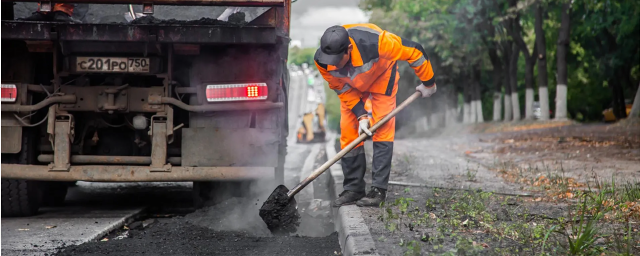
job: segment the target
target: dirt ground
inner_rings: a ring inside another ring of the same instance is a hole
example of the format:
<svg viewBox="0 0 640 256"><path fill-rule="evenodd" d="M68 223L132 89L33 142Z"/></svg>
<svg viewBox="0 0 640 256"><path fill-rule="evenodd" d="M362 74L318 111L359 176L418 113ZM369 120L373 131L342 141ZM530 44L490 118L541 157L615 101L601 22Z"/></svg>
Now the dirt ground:
<svg viewBox="0 0 640 256"><path fill-rule="evenodd" d="M391 185L386 204L379 208L361 208L364 216L381 255L484 255L640 255L640 249L640 141L640 126L606 125L577 125L569 123L562 125L550 125L540 130L538 124L529 130L526 125L507 124L506 128L501 125L466 128L453 133L436 136L421 136L397 140L395 144L391 181L401 185ZM474 129L493 133L471 133ZM416 182L427 187L414 187Z"/></svg>
<svg viewBox="0 0 640 256"><path fill-rule="evenodd" d="M465 151L468 157L480 162L486 163L494 160L495 165L511 165L525 173L530 172L532 177L506 177L507 179L522 178L536 178L542 176L562 176L574 178L577 182L594 184L596 180L611 182L614 178L617 183L623 183L627 181L640 182L640 125L629 127L600 124L598 125L575 125L544 129L494 134L480 135L478 140L480 145L470 148Z"/></svg>

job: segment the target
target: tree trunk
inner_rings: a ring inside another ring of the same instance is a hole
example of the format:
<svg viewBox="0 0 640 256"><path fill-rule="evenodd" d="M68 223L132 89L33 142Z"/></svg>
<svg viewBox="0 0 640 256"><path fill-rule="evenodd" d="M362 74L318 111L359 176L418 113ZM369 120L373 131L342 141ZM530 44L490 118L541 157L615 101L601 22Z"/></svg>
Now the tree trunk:
<svg viewBox="0 0 640 256"><path fill-rule="evenodd" d="M520 49L523 53L525 58L525 85L526 89L525 100L525 119L533 119L533 112L534 90L533 86L534 82L534 68L536 61L535 55L537 55L537 47L534 46L534 50L530 54L525 44L524 46L520 45ZM516 66L517 68L517 61Z"/></svg>
<svg viewBox="0 0 640 256"><path fill-rule="evenodd" d="M519 121L521 118L520 111L520 107L518 95L517 84L517 64L519 56L519 49L517 45L513 43L513 46L510 57L509 68L509 82L511 90L511 103L513 115L513 121Z"/></svg>
<svg viewBox="0 0 640 256"><path fill-rule="evenodd" d="M636 93L632 107L628 118L640 118L640 85L639 85L636 91Z"/></svg>
<svg viewBox="0 0 640 256"><path fill-rule="evenodd" d="M479 123L485 122L484 121L484 119L482 111L482 102L481 104L482 97L481 92L482 90L480 81L481 79L481 70L480 65L481 64L477 63L476 64L472 70L473 74L473 78L475 82L474 85L474 91L473 89L474 96L474 100L473 104L476 106L472 109L475 109L474 116L474 122Z"/></svg>
<svg viewBox="0 0 640 256"><path fill-rule="evenodd" d="M536 47L538 51L538 56L532 56L533 58L537 58L538 66L538 82L539 98L541 113L540 120L549 120L549 103L547 83L548 79L547 71L546 44L546 40L543 28L543 16L544 10L539 0L536 5L535 16L535 25L536 43Z"/></svg>
<svg viewBox="0 0 640 256"><path fill-rule="evenodd" d="M566 0L562 7L561 22L557 44L556 56L557 60L557 78L556 96L555 120L565 120L567 117L567 63L566 58L570 37L569 38L570 30L570 22L571 0Z"/></svg>
<svg viewBox="0 0 640 256"><path fill-rule="evenodd" d="M458 101L458 93L454 90L456 89L452 89L447 96L448 102L448 106L447 110L448 118L446 125L447 126L452 126L457 125L458 121L459 114L457 110Z"/></svg>
<svg viewBox="0 0 640 256"><path fill-rule="evenodd" d="M471 83L470 92L469 111L469 117L468 122L471 123L476 123L477 119L476 114L476 107L475 88L476 86L474 81L472 85Z"/></svg>
<svg viewBox="0 0 640 256"><path fill-rule="evenodd" d="M626 106L626 102L624 94L624 87L625 83L628 87L631 87L630 82L627 78L628 78L628 74L631 73L631 69L623 65L624 66L620 68L615 70L614 74L617 74L613 77L619 78L616 81L618 88L619 114L618 119L622 119L627 117Z"/></svg>
<svg viewBox="0 0 640 256"><path fill-rule="evenodd" d="M501 99L502 101L502 96L501 92L494 92L493 99L493 121L496 122L501 120L502 104Z"/></svg>
<svg viewBox="0 0 640 256"><path fill-rule="evenodd" d="M476 102L475 100L476 108L476 122L478 123L482 123L484 122L484 118L482 108L482 104L481 85L479 81L477 82L476 91Z"/></svg>
<svg viewBox="0 0 640 256"><path fill-rule="evenodd" d="M466 124L470 123L471 115L470 117L471 111L470 112L471 103L470 105L471 100L470 89L470 82L467 80L464 85L463 94L464 103L463 104L463 110L462 108L463 114L463 119L462 124Z"/></svg>
<svg viewBox="0 0 640 256"><path fill-rule="evenodd" d="M533 47L533 51L529 53L529 50L522 36L523 30L520 24L519 14L517 14L515 18L512 19L510 33L515 43L519 49L524 55L525 61L525 89L526 87L525 96L525 118L530 119L533 117L532 107L534 98L533 91L533 82L534 84L533 72L536 61L537 47ZM516 1L510 1L510 5L514 7ZM515 118L515 112L514 115Z"/></svg>
<svg viewBox="0 0 640 256"><path fill-rule="evenodd" d="M500 121L501 119L502 106L501 102L502 92L502 85L501 87L502 79L502 75L503 71L502 64L498 55L496 47L490 47L488 52L493 68L492 74L494 90L493 101L493 116L492 121Z"/></svg>
<svg viewBox="0 0 640 256"><path fill-rule="evenodd" d="M620 81L616 78L612 78L610 79L609 80L609 86L610 86L612 90L613 104L613 110L614 114L618 120L621 119L626 118L626 106L624 98L624 94L622 86Z"/></svg>
<svg viewBox="0 0 640 256"><path fill-rule="evenodd" d="M511 43L503 43L503 55L502 57L504 65L504 69L505 73L502 77L502 82L504 89L504 116L503 121L512 121L512 113L513 113L511 97L510 74L510 65Z"/></svg>

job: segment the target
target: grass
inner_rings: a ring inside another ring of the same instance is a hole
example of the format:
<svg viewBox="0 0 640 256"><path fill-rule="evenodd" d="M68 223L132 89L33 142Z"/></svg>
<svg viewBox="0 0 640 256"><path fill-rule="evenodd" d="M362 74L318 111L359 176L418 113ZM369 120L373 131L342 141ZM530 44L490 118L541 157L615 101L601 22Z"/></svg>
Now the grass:
<svg viewBox="0 0 640 256"><path fill-rule="evenodd" d="M386 233L401 237L399 244L407 255L585 255L640 255L639 219L634 215L637 204L631 204L640 200L640 184L630 183L620 186L612 182L607 184L600 183L598 187L588 187L580 192L575 191L575 198L561 198L562 203L506 196L480 191L453 191L438 189L427 191L405 190L398 193L397 197L381 205L379 219L385 223ZM551 186L569 190L572 183L561 177L548 179L559 182L550 182ZM552 209L562 207L561 214L546 214L552 212L540 209Z"/></svg>

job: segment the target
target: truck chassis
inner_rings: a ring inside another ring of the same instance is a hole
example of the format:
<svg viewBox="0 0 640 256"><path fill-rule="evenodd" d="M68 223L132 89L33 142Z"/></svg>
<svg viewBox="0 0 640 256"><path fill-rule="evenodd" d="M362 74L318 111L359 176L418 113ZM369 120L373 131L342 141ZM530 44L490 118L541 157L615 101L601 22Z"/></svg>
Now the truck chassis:
<svg viewBox="0 0 640 256"><path fill-rule="evenodd" d="M280 0L258 1L178 1L160 0L144 1L144 4L229 5L271 6L269 10L247 24L204 24L70 24L13 20L13 14L5 12L12 2L2 0L2 82L3 86L2 123L2 216L33 215L46 197L67 189L61 182L88 181L114 182L191 181L202 182L193 187L205 187L209 181L243 181L257 179L284 180L284 157L286 153L288 74L286 70L290 7L290 1ZM215 98L216 89L232 93L233 97ZM13 96L5 103L5 84ZM238 88L246 91L247 95L237 96ZM97 4L106 1L92 0Z"/></svg>

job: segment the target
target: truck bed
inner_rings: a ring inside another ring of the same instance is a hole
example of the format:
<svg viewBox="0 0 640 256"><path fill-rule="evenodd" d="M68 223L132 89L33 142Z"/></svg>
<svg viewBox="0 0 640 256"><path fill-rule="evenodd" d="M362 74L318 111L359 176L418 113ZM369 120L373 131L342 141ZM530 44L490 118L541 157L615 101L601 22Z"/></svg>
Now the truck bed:
<svg viewBox="0 0 640 256"><path fill-rule="evenodd" d="M147 24L121 24L117 23L103 24L69 24L52 22L8 20L2 20L1 36L2 40L47 40L80 41L125 42L183 43L220 44L275 44L277 35L275 26L263 25L244 25L225 22L218 23L220 24L191 22L159 22Z"/></svg>

